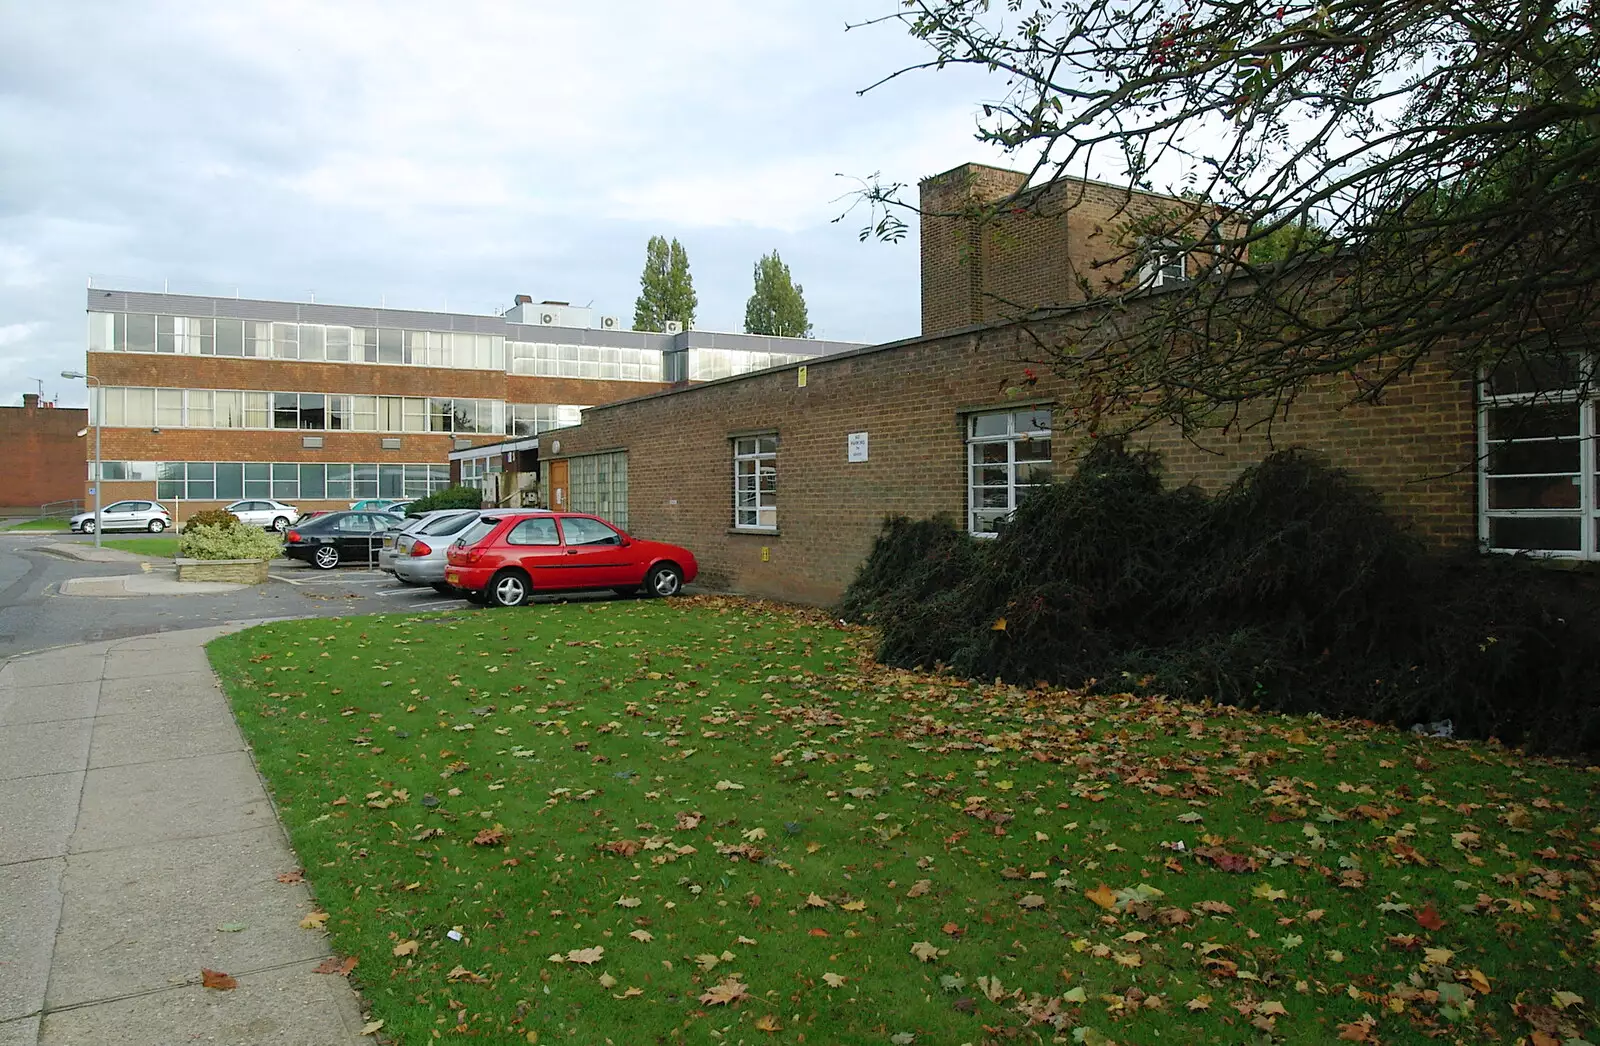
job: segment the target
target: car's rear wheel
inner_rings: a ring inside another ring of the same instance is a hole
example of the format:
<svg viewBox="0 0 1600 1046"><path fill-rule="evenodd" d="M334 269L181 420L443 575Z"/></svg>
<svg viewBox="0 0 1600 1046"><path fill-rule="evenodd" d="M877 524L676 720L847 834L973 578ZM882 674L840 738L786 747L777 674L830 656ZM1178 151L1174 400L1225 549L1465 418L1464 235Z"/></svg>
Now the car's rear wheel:
<svg viewBox="0 0 1600 1046"><path fill-rule="evenodd" d="M313 565L319 569L328 570L338 567L340 560L340 552L335 546L320 546L315 552L312 559Z"/></svg>
<svg viewBox="0 0 1600 1046"><path fill-rule="evenodd" d="M165 522L159 519L151 519L147 526L148 531L153 534L160 533L166 528Z"/></svg>
<svg viewBox="0 0 1600 1046"><path fill-rule="evenodd" d="M97 525L94 519L90 518L85 520L81 526L82 533L91 534L96 531Z"/></svg>
<svg viewBox="0 0 1600 1046"><path fill-rule="evenodd" d="M677 595L681 592L683 581L682 571L673 564L660 564L652 569L646 579L645 592L652 597L669 597Z"/></svg>
<svg viewBox="0 0 1600 1046"><path fill-rule="evenodd" d="M286 531L290 524L288 518L279 516L273 519L270 529L274 531L281 533Z"/></svg>
<svg viewBox="0 0 1600 1046"><path fill-rule="evenodd" d="M512 607L524 604L530 595L528 578L519 571L502 571L492 578L486 591L490 601L495 606Z"/></svg>

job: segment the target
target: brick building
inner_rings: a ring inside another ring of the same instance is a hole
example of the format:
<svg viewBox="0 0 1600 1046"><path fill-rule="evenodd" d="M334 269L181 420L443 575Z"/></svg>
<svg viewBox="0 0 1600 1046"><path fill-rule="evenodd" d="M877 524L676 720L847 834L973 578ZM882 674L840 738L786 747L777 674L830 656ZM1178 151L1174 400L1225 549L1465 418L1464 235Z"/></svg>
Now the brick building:
<svg viewBox="0 0 1600 1046"><path fill-rule="evenodd" d="M1044 368L1023 372L1036 343L1102 306L1071 306L1083 270L1095 271L1096 250L1120 201L1093 186L1054 190L1087 201L1082 215L1025 209L1013 215L1021 229L924 224L922 336L682 389L657 392L585 411L581 425L545 433L540 475L552 493L568 484L574 506L598 512L600 501L582 492L604 481L609 516L641 536L684 544L697 554L705 583L778 598L832 602L852 578L887 515L950 515L978 534L989 533L1031 487L1069 468L1082 451L1081 437L1068 438L1058 412L1070 391L1064 378ZM1334 377L1306 391L1274 426L1192 444L1174 430L1148 430L1139 441L1162 454L1171 479L1217 490L1277 446L1314 449L1380 491L1388 506L1437 547L1476 547L1600 560L1600 462L1595 454L1596 401L1583 383L1539 395L1518 375L1495 375L1481 386L1428 363L1388 390L1379 405L1349 407L1349 389ZM943 191L1010 193L1022 176L970 166L924 183L924 200ZM998 299L1020 309L1055 306L1051 320L1008 321Z"/></svg>
<svg viewBox="0 0 1600 1046"><path fill-rule="evenodd" d="M89 441L77 435L87 424L86 410L59 408L35 394L24 394L22 407L0 407L0 489L0 505L13 514L36 514L47 504L83 499L82 462Z"/></svg>
<svg viewBox="0 0 1600 1046"><path fill-rule="evenodd" d="M309 509L343 507L360 497L419 497L451 483L450 452L533 436L546 429L575 422L584 407L666 388L669 384L739 373L853 347L848 343L694 331L659 333L628 331L621 320L558 302L535 303L524 295L503 315L439 313L230 298L138 293L91 287L87 299L89 334L86 372L103 391L91 394L91 408L103 421L103 502L129 497L157 498L178 518L241 498L272 498ZM70 496L83 497L92 477L73 482Z"/></svg>

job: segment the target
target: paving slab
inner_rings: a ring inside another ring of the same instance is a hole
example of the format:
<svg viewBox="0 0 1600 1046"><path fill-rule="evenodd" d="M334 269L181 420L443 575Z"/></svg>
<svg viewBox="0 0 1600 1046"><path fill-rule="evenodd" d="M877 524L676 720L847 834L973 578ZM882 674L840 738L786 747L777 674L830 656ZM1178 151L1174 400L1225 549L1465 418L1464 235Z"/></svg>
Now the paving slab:
<svg viewBox="0 0 1600 1046"><path fill-rule="evenodd" d="M242 831L273 823L275 815L265 797L247 753L227 753L88 770L70 852L75 853L145 844L157 840L180 840Z"/></svg>
<svg viewBox="0 0 1600 1046"><path fill-rule="evenodd" d="M121 597L136 597L158 595L180 595L193 596L227 594L252 586L240 583L188 581L179 581L174 575L153 571L149 573L106 577L68 579L60 583L58 590L62 596Z"/></svg>
<svg viewBox="0 0 1600 1046"><path fill-rule="evenodd" d="M97 656L79 657L55 657L48 653L9 662L0 678L0 686L24 687L72 682L98 681L103 671L102 657Z"/></svg>
<svg viewBox="0 0 1600 1046"><path fill-rule="evenodd" d="M0 1046L37 1046L41 1020L37 1015L20 1020L0 1023Z"/></svg>
<svg viewBox="0 0 1600 1046"><path fill-rule="evenodd" d="M162 676L145 676L104 681L99 686L98 714L104 717L137 714L151 714L166 709L196 711L198 706L220 708L225 707L225 700L217 689L214 675L208 670L178 671Z"/></svg>
<svg viewBox="0 0 1600 1046"><path fill-rule="evenodd" d="M176 672L208 671L209 665L202 647L174 646L167 649L113 650L104 658L103 679L116 680L152 676L162 676Z"/></svg>
<svg viewBox="0 0 1600 1046"><path fill-rule="evenodd" d="M0 935L0 1021L11 1021L40 1013L43 1009L57 925L62 907L61 886L65 864L62 857L0 868L0 925L6 928ZM4 1042L4 1025L0 1023L0 1043Z"/></svg>
<svg viewBox="0 0 1600 1046"><path fill-rule="evenodd" d="M94 727L93 719L75 719L58 721L7 725L0 733L0 781L40 775L78 771L84 768Z"/></svg>
<svg viewBox="0 0 1600 1046"><path fill-rule="evenodd" d="M99 682L87 681L22 687L0 687L0 727L18 724L84 718L94 716L100 693Z"/></svg>
<svg viewBox="0 0 1600 1046"><path fill-rule="evenodd" d="M83 771L43 775L0 781L0 867L20 862L65 855L77 821L77 809L85 775Z"/></svg>
<svg viewBox="0 0 1600 1046"><path fill-rule="evenodd" d="M318 960L330 953L325 934L300 928L298 922L312 907L303 888L278 883L275 876L298 865L275 823L252 831L202 839L156 843L68 857L62 889L65 900L55 941L55 958L46 1001L49 1010L156 989L198 976L202 967L228 971ZM217 928L226 924L244 924L245 930L228 933Z"/></svg>
<svg viewBox="0 0 1600 1046"><path fill-rule="evenodd" d="M162 707L156 710L133 714L100 717L95 727L89 758L89 769L94 769L244 750L245 744L230 716L198 716L193 708Z"/></svg>
<svg viewBox="0 0 1600 1046"><path fill-rule="evenodd" d="M178 1043L205 1043L237 1046L370 1046L372 1039L359 1037L360 1012L343 978L311 973L311 962L288 968L258 972L227 970L239 979L237 989L217 992L192 984L154 994L51 1013L44 1018L38 1040L39 1046L81 1046L90 1042L161 1046Z"/></svg>

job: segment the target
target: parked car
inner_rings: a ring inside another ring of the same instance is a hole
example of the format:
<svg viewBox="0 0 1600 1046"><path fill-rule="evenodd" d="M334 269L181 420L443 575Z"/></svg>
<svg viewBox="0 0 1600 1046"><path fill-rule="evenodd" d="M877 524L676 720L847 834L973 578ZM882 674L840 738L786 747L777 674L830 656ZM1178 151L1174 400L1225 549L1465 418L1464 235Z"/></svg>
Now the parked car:
<svg viewBox="0 0 1600 1046"><path fill-rule="evenodd" d="M448 549L445 582L465 592L470 600L504 606L520 605L536 592L594 589L612 589L623 595L642 590L648 596L674 596L697 575L698 565L692 553L678 546L631 537L600 518L582 514L546 511L490 511L485 511Z"/></svg>
<svg viewBox="0 0 1600 1046"><path fill-rule="evenodd" d="M395 562L398 555L397 544L403 535L412 532L438 517L459 515L463 510L446 510L433 511L410 517L400 516L398 524L384 534L378 560L378 569L391 574L395 573ZM470 519L463 522L463 527Z"/></svg>
<svg viewBox="0 0 1600 1046"><path fill-rule="evenodd" d="M284 553L287 557L306 560L319 569L331 569L345 562L371 562L376 560L383 535L398 524L397 518L382 512L333 512L290 528L285 537Z"/></svg>
<svg viewBox="0 0 1600 1046"><path fill-rule="evenodd" d="M247 499L237 501L225 506L224 510L234 515L247 525L258 526L281 533L287 530L292 522L296 522L301 515L295 506L269 499Z"/></svg>
<svg viewBox="0 0 1600 1046"><path fill-rule="evenodd" d="M417 499L406 500L393 502L383 510L399 517L405 517L410 507Z"/></svg>
<svg viewBox="0 0 1600 1046"><path fill-rule="evenodd" d="M167 510L157 502L145 500L123 500L101 507L100 526L104 531L121 530L145 530L151 533L158 533L172 526L173 521ZM91 511L72 516L69 522L70 530L76 533L93 534L96 530L96 514Z"/></svg>
<svg viewBox="0 0 1600 1046"><path fill-rule="evenodd" d="M384 511L391 505L399 503L402 499L384 498L369 498L359 500L351 503L350 510L355 511Z"/></svg>
<svg viewBox="0 0 1600 1046"><path fill-rule="evenodd" d="M409 528L397 537L395 545L394 573L399 580L408 584L429 585L443 593L455 592L455 588L446 579L448 549L452 541L478 519L481 513L477 508L433 511L421 518L421 526Z"/></svg>

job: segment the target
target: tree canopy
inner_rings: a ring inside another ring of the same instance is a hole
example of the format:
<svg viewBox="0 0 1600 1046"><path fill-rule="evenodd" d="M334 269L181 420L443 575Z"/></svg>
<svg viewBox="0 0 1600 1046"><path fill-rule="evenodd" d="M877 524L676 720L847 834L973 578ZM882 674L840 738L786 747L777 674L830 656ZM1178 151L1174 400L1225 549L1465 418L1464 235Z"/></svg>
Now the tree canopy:
<svg viewBox="0 0 1600 1046"><path fill-rule="evenodd" d="M1058 340L1041 339L1041 356L1071 371L1082 396L1080 417L1095 425L1115 416L1178 423L1188 432L1278 413L1311 383L1343 378L1353 401L1374 400L1426 358L1444 359L1463 375L1595 341L1600 244L1600 48L1597 0L1331 0L1325 4L1271 0L1006 0L904 0L901 11L878 22L898 22L931 50L927 61L884 78L955 65L980 67L997 81L1001 96L983 104L976 138L1018 156L1033 188L1092 177L1175 197L1164 213L1123 216L1123 269L1153 237L1192 251L1194 278L1178 292L1150 295L1136 307L1103 309ZM903 186L872 183L863 194L872 211L862 235L894 239L905 231ZM1007 199L974 205L964 217L989 221L1041 195L1020 191ZM1108 280L1104 297L1127 295Z"/></svg>
<svg viewBox="0 0 1600 1046"><path fill-rule="evenodd" d="M692 326L698 302L694 289L686 251L676 238L669 242L664 236L653 236L648 240L645 265L640 279L641 291L636 303L633 329L644 331L663 331L667 321L678 321L686 331Z"/></svg>
<svg viewBox="0 0 1600 1046"><path fill-rule="evenodd" d="M811 337L812 331L803 294L803 286L793 282L789 268L775 250L769 255L764 255L754 266L754 291L746 303L745 333L792 337Z"/></svg>

